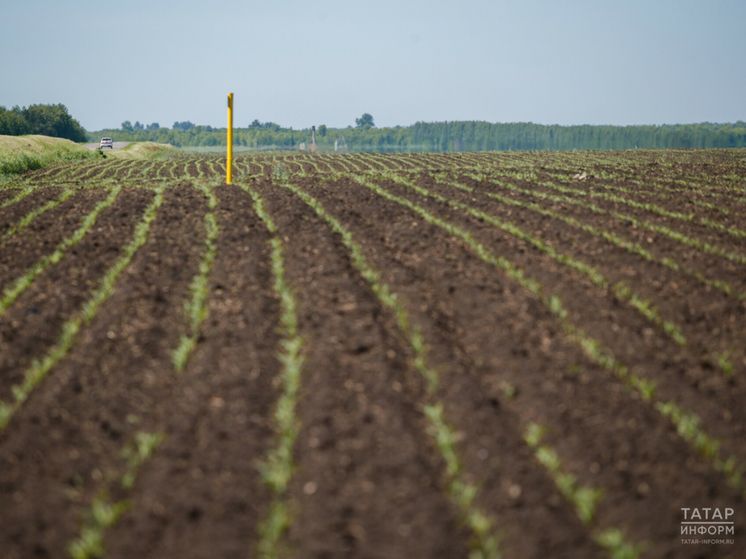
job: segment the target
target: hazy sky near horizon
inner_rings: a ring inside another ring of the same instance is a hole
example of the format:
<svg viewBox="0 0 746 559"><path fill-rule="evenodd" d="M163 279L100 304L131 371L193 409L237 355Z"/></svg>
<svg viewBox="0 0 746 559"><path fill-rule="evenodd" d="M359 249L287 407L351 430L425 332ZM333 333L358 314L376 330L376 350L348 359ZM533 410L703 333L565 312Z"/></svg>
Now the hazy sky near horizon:
<svg viewBox="0 0 746 559"><path fill-rule="evenodd" d="M378 126L449 120L528 121L549 124L614 124L746 121L746 0L460 0L356 0L211 0L95 2L79 0L26 0L3 3L0 20L0 106L61 102L89 130L116 126L127 120L171 126L176 119L224 127L226 92L235 92L235 125L244 127L255 118L298 128L323 123L332 126L348 126L363 112L372 113Z"/></svg>

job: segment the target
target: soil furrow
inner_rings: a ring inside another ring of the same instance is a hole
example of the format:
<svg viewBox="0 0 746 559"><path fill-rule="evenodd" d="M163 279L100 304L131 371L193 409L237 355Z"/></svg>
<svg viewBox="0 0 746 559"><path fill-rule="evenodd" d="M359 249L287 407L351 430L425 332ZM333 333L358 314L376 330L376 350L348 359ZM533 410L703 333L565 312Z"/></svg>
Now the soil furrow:
<svg viewBox="0 0 746 559"><path fill-rule="evenodd" d="M217 253L210 279L209 317L202 325L200 340L185 370L179 374L173 392L163 404L169 413L163 426L164 442L141 471L131 497L131 508L106 537L107 557L168 559L250 556L255 543L257 524L265 511L269 496L260 479L257 462L264 454L272 436L271 411L276 398L277 302L272 296L266 233L253 212L249 198L236 188L217 188L219 204L216 212L220 230Z"/></svg>
<svg viewBox="0 0 746 559"><path fill-rule="evenodd" d="M408 367L406 343L398 336L395 322L381 308L365 281L353 269L344 248L327 227L300 201L287 192L266 185L260 189L285 244L286 276L298 299L299 330L305 344L304 367L297 413L301 426L295 451L296 468L290 491L296 512L287 539L299 557L466 557L467 549L465 538L441 485L442 462L424 434L425 424L420 408L424 392L423 379Z"/></svg>
<svg viewBox="0 0 746 559"><path fill-rule="evenodd" d="M15 203L0 208L0 238L28 213L59 196L62 189L51 187L42 187L34 189L31 193ZM13 198L8 198L9 203Z"/></svg>
<svg viewBox="0 0 746 559"><path fill-rule="evenodd" d="M609 211L622 213L634 216L642 220L651 221L669 228L675 231L684 232L694 239L712 244L718 247L724 247L733 246L742 257L746 258L746 250L744 250L744 239L746 231L728 229L725 225L717 223L709 224L703 222L703 217L691 214L677 217L662 214L662 212L673 211L656 204L650 208L640 207L636 201L622 194L613 194L603 191L596 191L565 182L555 180L543 181L530 179L534 187L547 192L558 192L581 200L585 200Z"/></svg>
<svg viewBox="0 0 746 559"><path fill-rule="evenodd" d="M461 360L465 369L459 379L472 375L487 399L500 409L518 417L522 425L534 420L551 426L552 441L571 471L584 482L602 489L605 497L597 512L600 525L622 526L633 541L655 542L658 557L681 550L677 536L681 500L716 499L722 505L742 500L707 463L693 454L672 428L651 409L587 359L561 336L550 314L540 308L520 288L496 278L496 272L469 255L453 240L434 228L411 219L406 211L363 193L347 193L349 185L338 184L328 188L308 187L362 239L371 239L366 245L367 253L396 291L405 295L408 308L417 309L440 343L430 344L443 361L439 368L442 373L453 360ZM522 493L526 486L513 479L514 486L503 487L502 499L523 505ZM492 452L481 454L484 469L491 467ZM378 226L385 218L388 230L382 234ZM464 429L464 442L472 438L472 432ZM688 455L685 466L674 457ZM502 428L494 426L492 437ZM451 355L443 348L452 345Z"/></svg>
<svg viewBox="0 0 746 559"><path fill-rule="evenodd" d="M0 287L6 288L44 255L52 252L59 243L71 234L78 228L88 212L106 195L105 191L92 189L83 191L77 196L61 204L32 222L22 235L13 236L4 241L0 253ZM52 194L56 191L50 190L48 194Z"/></svg>
<svg viewBox="0 0 746 559"><path fill-rule="evenodd" d="M8 400L14 386L22 381L25 369L56 340L60 327L67 317L87 299L89 293L97 284L99 278L118 256L122 246L130 236L138 218L153 195L143 190L125 190L120 194L117 202L102 213L91 231L57 265L53 266L40 276L30 288L23 293L0 319L0 401ZM92 199L99 194L90 192Z"/></svg>
<svg viewBox="0 0 746 559"><path fill-rule="evenodd" d="M170 368L170 350L176 345L176 328L183 320L183 306L199 253L199 244L191 242L199 228L204 202L190 190L171 189L152 227L150 237L116 284L114 294L103 305L89 326L83 330L71 351L14 415L11 423L0 436L0 489L4 495L0 509L0 546L10 559L44 555L62 558L66 545L78 534L83 512L107 480L120 478L125 463L119 452L138 430L157 431L169 412L160 405L172 391L175 377ZM138 221L133 207L129 207L130 221Z"/></svg>
<svg viewBox="0 0 746 559"><path fill-rule="evenodd" d="M479 488L477 503L493 518L500 537L500 547L506 556L539 557L546 548L551 547L557 557L594 557L600 554L568 504L560 499L551 480L533 459L531 451L523 442L521 429L515 418L494 398L486 395L471 362L454 338L451 315L439 312L432 306L437 303L425 294L433 293L442 286L431 284L419 273L411 274L386 256L389 249L383 251L375 250L380 238L404 237L403 246L397 247L397 256L404 250L414 261L420 261L420 255L406 248L425 240L429 244L432 238L419 229L411 230L413 220L403 215L400 209L393 208L347 183L325 188L307 182L303 187L315 196L349 227L362 244L366 254L410 312L424 336L432 365L441 377L438 392L439 399L444 403L446 414L459 433L458 447L463 451L465 473ZM380 225L381 219L386 219L387 231L378 230L374 237L358 226L373 213L378 214L370 220ZM452 242L444 238L442 242L431 245L441 249ZM520 495L514 498L515 490L519 487ZM451 284L443 286L447 290Z"/></svg>
<svg viewBox="0 0 746 559"><path fill-rule="evenodd" d="M625 364L633 373L656 382L660 396L667 400L678 402L684 409L695 412L701 417L708 432L722 440L728 453L735 453L742 464L746 463L746 451L739 442L746 428L746 411L743 406L744 387L723 381L719 382L711 369L702 363L709 355L696 355L685 346L680 348L664 334L651 327L648 322L627 306L622 305L604 291L597 289L584 277L569 271L544 254L530 248L524 242L514 238L477 219L396 186L387 186L387 190L412 200L434 214L469 231L478 241L504 255L527 274L561 299L571 321L612 351L617 360Z"/></svg>
<svg viewBox="0 0 746 559"><path fill-rule="evenodd" d="M511 197L532 202L539 202L573 217L590 223L603 224L606 229L624 236L645 247L662 259L672 255L677 261L685 263L688 268L700 273L709 278L727 281L737 293L746 291L746 276L743 272L743 267L721 256L704 252L645 226L645 220L639 220L637 223L623 217L627 215L634 218L631 213L624 211L614 216L608 208L604 208L594 202L587 204L583 201L550 189L544 190L524 181L495 179L476 181L467 177L459 177L466 183L502 193L509 192ZM533 190L537 195L521 194L510 189L512 184L523 190Z"/></svg>
<svg viewBox="0 0 746 559"><path fill-rule="evenodd" d="M690 277L657 263L649 261L558 220L547 220L546 216L528 209L508 204L485 196L485 191L464 192L456 188L440 185L424 174L418 182L428 190L500 218L557 247L561 247L562 252L592 265L613 282L624 282L659 309L661 316L670 320L680 327L687 341L687 350L699 360L709 360L712 369L707 377L701 377L700 382L707 386L711 383L729 386L743 382L742 375L732 375L731 379L717 369L717 355L728 355L737 368L746 372L746 356L741 345L746 326L746 303L712 289L705 289ZM601 219L594 224L603 228ZM589 225L593 222L582 222Z"/></svg>

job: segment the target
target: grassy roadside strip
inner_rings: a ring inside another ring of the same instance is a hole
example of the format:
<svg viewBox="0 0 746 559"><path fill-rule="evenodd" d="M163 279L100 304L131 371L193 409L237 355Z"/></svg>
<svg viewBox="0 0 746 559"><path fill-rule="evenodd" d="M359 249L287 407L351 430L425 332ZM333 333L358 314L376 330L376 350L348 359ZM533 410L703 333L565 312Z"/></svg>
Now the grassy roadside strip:
<svg viewBox="0 0 746 559"><path fill-rule="evenodd" d="M98 203L90 213L86 215L83 221L76 231L59 243L52 253L42 257L21 276L5 288L0 298L0 316L2 316L13 303L34 281L38 276L48 268L58 263L69 249L79 243L95 224L100 214L114 203L121 191L121 187L114 186L106 198Z"/></svg>
<svg viewBox="0 0 746 559"><path fill-rule="evenodd" d="M524 434L524 439L534 453L535 458L548 472L560 492L573 506L579 518L584 525L590 528L594 540L609 553L610 559L637 559L643 551L644 546L631 544L626 542L622 531L617 528L601 528L595 525L594 518L596 507L601 500L603 494L601 490L587 486L581 485L573 475L565 471L556 452L543 441L545 429L536 423L530 423Z"/></svg>
<svg viewBox="0 0 746 559"><path fill-rule="evenodd" d="M77 192L72 188L68 187L63 189L62 193L57 198L50 200L26 214L20 221L12 226L0 237L0 241L4 241L14 236L26 228L36 219L48 211L55 208L73 196Z"/></svg>
<svg viewBox="0 0 746 559"><path fill-rule="evenodd" d="M61 163L101 158L99 154L69 140L41 135L32 135L14 136L0 135L0 176L15 175Z"/></svg>
<svg viewBox="0 0 746 559"><path fill-rule="evenodd" d="M95 559L103 556L105 551L103 543L104 535L107 529L114 525L129 507L130 503L126 500L113 500L108 496L108 492L104 491L93 500L87 512L82 526L77 538L69 543L67 549L68 553L72 559ZM118 482L122 490L129 491L134 484L138 472L143 463L150 457L156 448L163 441L163 435L159 433L138 432L131 443L122 451L122 457L126 463L126 470Z"/></svg>
<svg viewBox="0 0 746 559"><path fill-rule="evenodd" d="M675 402L662 400L655 397L656 387L654 382L630 372L627 366L617 360L611 351L572 322L561 300L557 295L547 292L539 281L526 275L520 268L504 257L493 253L463 228L433 215L424 208L405 198L396 195L376 184L358 177L357 182L380 196L405 208L418 215L426 222L442 229L455 238L460 239L468 249L484 262L498 269L537 298L558 321L565 336L580 348L589 359L619 379L625 387L638 396L674 425L679 435L697 452L709 461L713 468L722 474L734 488L746 495L743 466L738 464L734 456L723 456L720 441L711 436L702 426L698 416L681 408Z"/></svg>
<svg viewBox="0 0 746 559"><path fill-rule="evenodd" d="M582 198L572 197L578 195L575 190L550 183L543 182L537 185L563 194L562 200L570 204L584 208L600 215L609 215L622 222L629 222L635 227L645 229L669 238L674 241L705 253L720 257L740 265L746 266L746 255L735 253L723 248L695 238L690 237L680 232L659 224L649 222L631 215L611 210L604 209ZM511 179L519 177L503 176L489 173L482 175L488 180L499 185L499 179Z"/></svg>
<svg viewBox="0 0 746 559"><path fill-rule="evenodd" d="M426 381L427 401L422 408L429 427L429 432L446 465L445 476L448 496L471 534L471 559L496 559L500 557L497 538L494 534L493 522L475 503L478 488L467 480L457 450L457 434L445 418L443 403L438 400L436 394L439 380L437 371L428 364L426 344L420 330L413 324L406 310L386 283L382 281L380 274L368 263L360 246L342 223L329 213L318 200L297 186L284 182L281 186L291 191L317 214L341 240L348 252L351 264L365 280L382 306L393 314L399 329L410 346L414 355L413 366Z"/></svg>
<svg viewBox="0 0 746 559"><path fill-rule="evenodd" d="M201 325L208 315L207 299L209 294L209 276L217 250L217 241L219 229L215 215L215 209L217 205L217 199L212 188L198 183L195 187L205 195L208 201L208 210L204 217L205 236L204 247L197 272L193 278L190 287L191 297L185 305L185 311L189 319L187 333L182 335L178 345L172 354L172 362L177 372L181 372L185 367L192 352L195 348Z"/></svg>
<svg viewBox="0 0 746 559"><path fill-rule="evenodd" d="M610 231L598 228L567 215L549 209L539 204L531 202L526 202L481 189L477 189L457 181L444 181L436 175L434 179L442 184L469 192L477 192L506 204L527 209L545 216L562 221L589 234L603 239L612 244L648 261L657 263L675 272L684 274L704 285L741 300L746 300L746 292L736 293L732 286L726 281L709 279L699 272L685 268L670 257L659 258L637 243L621 237ZM520 187L513 184L491 180L484 175L472 174L465 174L470 178L479 182L486 181L505 190L556 203L568 203L589 209L593 213L600 215L608 215L605 211L593 205L588 206L575 199Z"/></svg>
<svg viewBox="0 0 746 559"><path fill-rule="evenodd" d="M13 387L14 399L9 402L0 402L0 432L5 428L16 410L20 408L34 389L47 375L54 366L66 355L73 345L81 328L90 324L101 306L112 295L117 280L129 264L135 254L147 241L151 224L155 220L158 210L163 202L163 186L156 190L154 198L145 211L141 220L138 224L130 241L123 249L118 259L107 271L91 296L74 315L63 324L58 340L53 347L49 349L44 357L33 362L25 372L23 384ZM114 190L107 199L113 202L120 190Z"/></svg>
<svg viewBox="0 0 746 559"><path fill-rule="evenodd" d="M525 231L513 223L505 221L468 205L427 190L414 182L392 174L381 175L397 183L412 190L424 197L433 199L455 210L466 213L495 227L518 239L530 244L560 264L578 272L588 278L592 284L601 289L606 290L613 294L617 299L626 303L645 319L661 330L677 344L683 347L686 343L686 339L679 326L671 321L662 318L658 310L653 303L634 292L631 287L622 282L613 283L594 267L569 255L559 252L551 245Z"/></svg>
<svg viewBox="0 0 746 559"><path fill-rule="evenodd" d="M285 277L283 244L275 224L265 207L263 200L257 191L242 184L241 189L248 193L252 199L254 210L270 234L271 263L273 279L273 289L280 302L280 335L279 359L281 366L282 392L277 403L274 415L277 433L276 446L270 450L260 467L263 480L272 491L272 502L266 515L259 527L257 550L258 558L267 559L281 557L281 539L290 523L290 513L286 496L293 471L293 449L299 430L298 420L295 411L301 379L303 364L302 350L303 341L299 334L295 296Z"/></svg>

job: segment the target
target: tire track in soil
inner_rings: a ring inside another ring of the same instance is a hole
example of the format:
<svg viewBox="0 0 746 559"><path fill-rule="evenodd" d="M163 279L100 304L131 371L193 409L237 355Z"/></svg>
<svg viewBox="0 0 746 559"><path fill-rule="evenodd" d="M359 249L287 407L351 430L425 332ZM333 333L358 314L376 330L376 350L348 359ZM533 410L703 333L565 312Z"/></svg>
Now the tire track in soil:
<svg viewBox="0 0 746 559"><path fill-rule="evenodd" d="M27 368L33 360L44 354L57 340L61 326L86 300L102 276L119 255L120 249L133 232L138 218L152 198L152 192L131 189L122 191L113 206L103 211L92 230L55 265L46 270L14 303L0 319L0 401L12 401L12 386L22 383ZM86 191L92 202L98 193Z"/></svg>
<svg viewBox="0 0 746 559"><path fill-rule="evenodd" d="M220 230L217 253L210 279L209 316L203 324L201 340L185 370L179 374L173 393L165 403L170 415L163 429L165 439L154 456L142 468L131 494L132 508L106 536L107 557L169 559L250 556L259 520L266 511L269 495L260 479L257 464L272 441L272 411L279 390L275 382L279 367L276 357L278 304L272 295L266 230L251 209L251 201L246 194L233 187L215 189L220 202L216 211Z"/></svg>
<svg viewBox="0 0 746 559"><path fill-rule="evenodd" d="M506 557L543 557L548 549L553 549L556 557L597 557L601 554L569 505L562 501L552 481L534 460L531 450L524 444L521 430L514 417L493 398L487 396L475 377L472 366L464 357L460 348L454 345L448 317L434 316L412 301L421 301L418 292L435 290L433 286L384 258L386 252L370 248L386 234L379 228L382 222L387 223L387 231L396 224L391 219L398 214L375 197L367 199L362 188L349 183L322 188L307 180L302 182L304 189L321 201L328 211L342 220L362 246L371 263L382 273L382 278L397 293L422 331L428 346L429 361L441 376L437 397L445 404L446 417L463 437L458 443L466 475L480 488L476 504L494 519L500 539L500 548ZM377 214L371 230L361 231L359 225L364 219L363 215ZM512 499L509 495L513 486L520 486L520 497Z"/></svg>
<svg viewBox="0 0 746 559"><path fill-rule="evenodd" d="M199 259L201 222L206 206L203 197L191 188L166 190L164 203L152 225L148 241L136 254L130 267L120 277L113 294L87 328L80 333L77 343L17 412L8 426L0 435L0 547L9 559L24 559L37 556L62 557L67 544L78 534L82 520L92 499L108 480L119 479L126 467L120 451L136 432L144 430L156 431L170 411L161 405L172 392L176 377L171 371L170 352L177 343L180 330L185 322L183 307Z"/></svg>
<svg viewBox="0 0 746 559"><path fill-rule="evenodd" d="M438 216L467 230L480 242L497 253L510 254L509 259L553 293L558 295L575 323L612 351L617 359L629 367L632 373L656 382L658 397L676 402L685 409L700 416L707 432L721 441L727 454L734 454L742 465L746 462L746 447L741 443L746 429L746 409L743 405L743 394L734 383L708 383L706 391L699 388L688 379L703 379L717 373L703 367L702 360L707 356L698 356L678 346L662 333L656 331L630 307L618 304L584 278L567 270L544 254L533 250L521 241L473 217L446 207L430 199L424 198L403 187L386 184L387 190L415 202Z"/></svg>
<svg viewBox="0 0 746 559"><path fill-rule="evenodd" d="M405 341L399 338L395 321L383 311L363 278L353 269L343 245L317 216L291 193L264 183L259 189L283 239L286 262L285 275L298 300L299 331L305 343L304 366L297 411L301 426L295 449L295 473L290 485L291 510L295 510L287 539L297 557L467 557L467 534L459 525L442 483L443 463L425 435L425 422L420 406L425 394L424 379L408 366L409 353Z"/></svg>
<svg viewBox="0 0 746 559"><path fill-rule="evenodd" d="M43 256L54 251L58 244L74 232L82 223L85 217L107 194L106 190L86 189L35 220L19 235L15 235L0 244L0 290L7 288L10 284L23 274ZM60 189L49 189L47 197L38 202L42 203L60 194ZM17 214L13 222L18 222L27 212Z"/></svg>
<svg viewBox="0 0 746 559"><path fill-rule="evenodd" d="M559 451L564 464L584 483L604 490L604 498L597 513L601 526L622 526L631 541L652 543L650 557L662 557L667 552L695 558L699 551L682 549L678 536L681 503L711 501L730 506L743 501L705 461L697 458L667 423L563 339L549 314L518 287L501 282L497 271L481 263L445 233L418 220L405 209L347 183L337 183L327 188L307 187L333 213L343 220L358 239L367 239L366 252L410 310L422 320L433 358L442 374L453 360L461 360L464 371L458 378L471 377L482 389L475 402L486 399L503 412L520 418L522 425L534 420L550 427L552 446ZM515 529L518 535L536 541L522 526L533 526L530 510L522 510L523 520ZM493 466L477 446L471 457L483 474ZM497 456L512 456L507 460L529 462L528 456L502 450ZM503 483L491 501L512 501ZM532 503L536 507L557 505L555 496ZM512 421L498 424L491 418L492 437ZM463 429L466 443L480 430ZM523 491L531 487L510 478ZM506 552L506 556L526 556L525 552ZM481 482L481 490L490 490L489 484ZM387 224L385 232L379 227L382 222ZM506 389L516 394L507 398Z"/></svg>

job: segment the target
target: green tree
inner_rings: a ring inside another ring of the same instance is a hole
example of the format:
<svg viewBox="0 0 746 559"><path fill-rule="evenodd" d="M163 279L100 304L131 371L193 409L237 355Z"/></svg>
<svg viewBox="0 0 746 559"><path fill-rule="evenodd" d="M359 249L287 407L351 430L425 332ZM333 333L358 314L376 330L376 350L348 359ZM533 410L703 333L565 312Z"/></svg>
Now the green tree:
<svg viewBox="0 0 746 559"><path fill-rule="evenodd" d="M29 125L18 106L10 110L6 110L4 107L0 106L0 134L5 135L20 135L30 133Z"/></svg>
<svg viewBox="0 0 746 559"><path fill-rule="evenodd" d="M44 135L69 139L78 142L86 141L86 135L85 131L78 121L73 118L69 113L67 108L62 104L33 104L21 110L21 114L27 123L28 129L27 133Z"/></svg>
<svg viewBox="0 0 746 559"><path fill-rule="evenodd" d="M173 129L187 131L195 127L195 126L192 122L188 121L178 122L178 121L173 124Z"/></svg>
<svg viewBox="0 0 746 559"><path fill-rule="evenodd" d="M322 124L318 126L319 137L325 137L327 134L327 126L324 124Z"/></svg>
<svg viewBox="0 0 746 559"><path fill-rule="evenodd" d="M355 119L356 127L363 129L369 129L375 126L373 116L368 113L363 113L360 118Z"/></svg>

